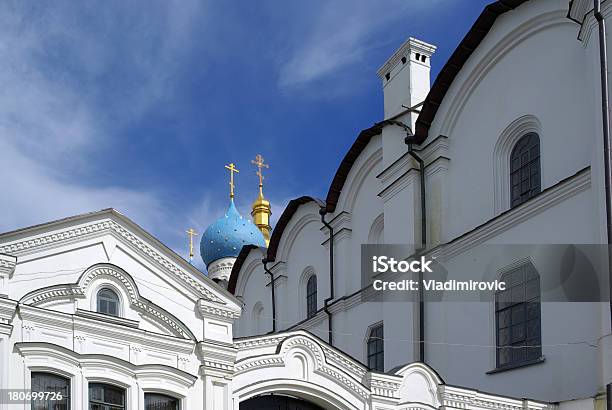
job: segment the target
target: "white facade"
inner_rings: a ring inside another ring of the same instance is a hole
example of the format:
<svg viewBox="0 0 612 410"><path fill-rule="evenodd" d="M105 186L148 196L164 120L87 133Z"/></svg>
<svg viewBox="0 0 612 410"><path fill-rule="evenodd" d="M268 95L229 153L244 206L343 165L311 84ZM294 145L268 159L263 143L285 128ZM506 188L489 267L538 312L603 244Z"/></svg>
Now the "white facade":
<svg viewBox="0 0 612 410"><path fill-rule="evenodd" d="M380 68L386 120L363 132L341 164L325 203L305 196L291 202L280 219L268 249L245 247L233 267L226 291L120 213L112 209L0 234L0 390L31 389L33 376L42 373L62 377L70 387L70 410L88 409L92 384L105 384L123 391L126 409L145 410L148 395L157 393L177 400L181 409L237 410L262 397L295 397L326 409L382 410L431 409L598 409L603 409L603 388L612 381L612 341L608 303L541 303L541 358L532 364L496 369L496 314L493 302L425 303L425 363L419 362L419 304L402 302L362 302L359 254L364 243L410 244L417 248L421 238L419 166L407 153L404 125L418 130L417 111L406 112L402 106L417 107L429 91L429 69L436 47L411 38ZM596 26L585 1L574 0L569 15L567 0L537 0L500 14L448 87L418 152L425 162L428 253L444 255L447 263L460 267L472 248L484 244L528 244L531 261L542 277L548 273L546 259L532 250L539 245L605 243L603 181ZM516 141L530 131L539 134L541 157L541 193L510 209L509 158ZM525 258L493 255L474 268L474 278L498 277ZM384 372L369 370L367 343L371 331L384 324ZM307 311L307 282L317 276L316 312ZM116 311L106 315L102 289L117 296ZM274 277L276 320L273 330L270 275ZM31 407L0 400L0 410ZM334 270L333 299L329 280L331 252ZM612 15L612 2L603 3L606 16ZM225 274L228 267L221 264L215 268Z"/></svg>
<svg viewBox="0 0 612 410"><path fill-rule="evenodd" d="M427 139L416 147L426 166L427 246L432 254L445 254L449 264L459 265L472 248L485 244L606 244L598 38L591 2L573 1L569 19L569 3L564 0L539 0L525 3L500 15L450 84L428 130ZM418 165L407 153L402 125L387 121L361 133L352 149L360 153L353 159L350 152L340 166L327 198L325 219L334 229L334 298L326 303L332 318L333 345L361 362L367 363L366 343L370 329L383 322L385 372L419 360L418 304L361 302L360 247L364 243L419 244L421 240L420 190ZM609 303L541 303L541 361L497 372L495 307L493 302L455 303L427 303L425 311L425 360L446 382L515 397L528 397L583 409L602 408L604 387L612 381L612 348ZM260 261L264 256L271 260L266 264L275 277L276 330L306 329L328 342L329 326L325 300L330 297L328 229L321 222L319 202L300 199L281 216L282 226L273 233L269 252L253 248L233 272L235 285L229 289L244 302L243 315L234 330L241 337L272 331L272 312L269 280ZM429 87L429 78L422 77L436 48L410 38L379 71L384 91L385 117L415 128L417 113L402 111L402 107L415 106L424 98L422 87ZM510 207L510 155L519 138L532 131L540 137L541 193L518 207ZM501 258L493 255L475 270L473 279L499 276L524 258ZM318 314L307 318L305 281L315 273L318 279ZM546 260L530 256L541 276L547 273ZM604 2L602 13L608 18L612 15L612 3ZM343 184L336 184L340 174Z"/></svg>

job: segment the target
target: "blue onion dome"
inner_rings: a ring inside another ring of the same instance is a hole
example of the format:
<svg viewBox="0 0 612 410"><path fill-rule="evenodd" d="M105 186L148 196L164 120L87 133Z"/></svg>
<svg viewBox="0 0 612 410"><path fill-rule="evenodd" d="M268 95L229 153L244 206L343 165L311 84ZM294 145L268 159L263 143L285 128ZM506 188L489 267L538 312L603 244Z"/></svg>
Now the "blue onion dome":
<svg viewBox="0 0 612 410"><path fill-rule="evenodd" d="M256 225L249 220L244 218L238 211L233 200L231 198L229 207L224 216L218 219L208 227L202 236L200 246L200 252L203 260L207 267L210 263L222 258L231 257L236 258L244 245L254 245L262 247L266 247L263 235Z"/></svg>

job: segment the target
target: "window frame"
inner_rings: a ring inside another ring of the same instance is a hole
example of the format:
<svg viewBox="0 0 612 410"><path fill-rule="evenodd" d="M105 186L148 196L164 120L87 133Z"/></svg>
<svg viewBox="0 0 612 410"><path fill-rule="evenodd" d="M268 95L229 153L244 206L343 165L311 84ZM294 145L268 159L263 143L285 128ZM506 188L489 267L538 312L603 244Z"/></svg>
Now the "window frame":
<svg viewBox="0 0 612 410"><path fill-rule="evenodd" d="M496 348L495 353L495 371L515 368L543 361L542 342L540 275L532 263L527 261L505 271L500 277L500 281L506 282L506 291L496 291L494 301L494 313L495 323L494 327ZM503 358L508 351L508 358Z"/></svg>
<svg viewBox="0 0 612 410"><path fill-rule="evenodd" d="M317 297L318 291L317 275L311 275L308 279L306 283L306 317L310 318L315 316L318 309Z"/></svg>
<svg viewBox="0 0 612 410"><path fill-rule="evenodd" d="M175 410L181 410L182 406L181 405L181 399L178 397L156 391L145 391L144 394L144 410L147 410L147 396L159 396L175 400L176 401L176 405Z"/></svg>
<svg viewBox="0 0 612 410"><path fill-rule="evenodd" d="M66 383L66 387L67 393L62 393L63 399L66 399L66 409L70 410L72 408L71 397L71 378L56 373L45 371L31 371L30 374L30 388L32 392L38 392L38 390L35 390L33 380L37 376L42 376L51 377L62 380ZM45 404L45 410L52 410L54 406L58 404L57 401L52 401L48 400ZM30 409L35 410L35 401L32 401ZM42 391L51 391L46 387L44 387Z"/></svg>
<svg viewBox="0 0 612 410"><path fill-rule="evenodd" d="M510 152L509 161L509 181L510 209L514 208L526 202L530 199L538 195L541 191L541 177L542 173L541 166L541 146L539 134L532 131L523 134L514 144ZM525 154L528 158L523 162ZM518 160L518 165L515 164ZM522 186L526 183L527 186Z"/></svg>
<svg viewBox="0 0 612 410"><path fill-rule="evenodd" d="M96 305L95 303L97 313L103 314L114 317L121 317L121 298L119 292L112 288L108 286L103 286L97 290L96 295ZM103 292L111 292L116 298L115 303L116 301L116 314L108 313L110 312L105 312L101 310L101 301L103 301L108 305L111 301L109 297L102 300L101 293Z"/></svg>
<svg viewBox="0 0 612 410"><path fill-rule="evenodd" d="M104 406L109 406L113 408L121 409L126 410L128 405L127 401L128 397L126 388L108 383L95 381L93 382L89 382L87 387L88 399L87 408L90 408L91 404L96 404ZM107 387L111 389L123 392L123 401L122 405L104 401L105 397L101 400L92 400L91 390L93 386L98 386Z"/></svg>
<svg viewBox="0 0 612 410"><path fill-rule="evenodd" d="M384 323L382 322L373 325L369 328L366 343L366 364L369 369L380 372L384 372Z"/></svg>

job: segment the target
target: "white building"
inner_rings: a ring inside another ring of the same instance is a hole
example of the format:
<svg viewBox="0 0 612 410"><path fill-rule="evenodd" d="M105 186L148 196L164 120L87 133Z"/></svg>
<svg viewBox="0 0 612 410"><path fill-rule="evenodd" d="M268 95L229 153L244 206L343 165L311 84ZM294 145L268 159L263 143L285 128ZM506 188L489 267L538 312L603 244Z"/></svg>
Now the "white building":
<svg viewBox="0 0 612 410"><path fill-rule="evenodd" d="M499 1L487 7L429 89L429 67L436 47L411 38L378 70L383 86L385 120L361 132L340 164L324 202L305 196L291 201L279 219L266 248L269 205L260 195L252 214L263 235L231 205L227 213L202 236L202 253L214 282L121 214L111 209L0 234L0 392L0 409L265 409L269 408L383 410L416 409L605 409L604 389L612 380L612 342L609 303L519 303L500 310L494 302L425 303L363 302L359 259L361 243L425 244L427 253L444 255L448 264L460 265L471 250L484 244L534 244L524 256L492 255L474 270L474 278L499 277L521 270L544 281L551 271L544 254L530 251L549 244L606 244L597 26L587 0ZM411 148L424 162L426 214L421 216L420 166L405 146L406 129L415 130ZM62 394L31 404L18 403L20 389ZM529 181L512 191L515 171L529 171ZM602 13L612 15L612 2L604 2ZM520 154L529 160L510 164ZM514 308L524 313L515 321Z"/></svg>

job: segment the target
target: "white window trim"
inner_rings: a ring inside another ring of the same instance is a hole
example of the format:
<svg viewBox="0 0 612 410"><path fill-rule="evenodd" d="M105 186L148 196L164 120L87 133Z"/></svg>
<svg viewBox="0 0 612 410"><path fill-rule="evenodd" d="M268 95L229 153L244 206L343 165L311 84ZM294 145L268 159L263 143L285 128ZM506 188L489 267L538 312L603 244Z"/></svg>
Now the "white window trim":
<svg viewBox="0 0 612 410"><path fill-rule="evenodd" d="M544 190L544 163L545 151L543 147L542 129L540 121L534 115L525 115L518 118L508 125L500 135L494 148L493 159L494 185L494 211L496 216L510 209L511 205L510 200L510 157L513 149L518 141L526 134L532 132L538 134L540 141L540 166L541 190Z"/></svg>

